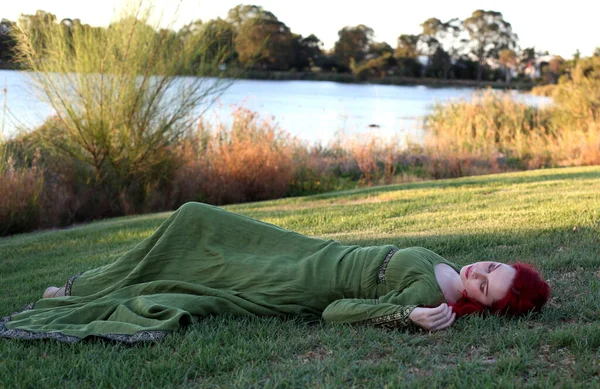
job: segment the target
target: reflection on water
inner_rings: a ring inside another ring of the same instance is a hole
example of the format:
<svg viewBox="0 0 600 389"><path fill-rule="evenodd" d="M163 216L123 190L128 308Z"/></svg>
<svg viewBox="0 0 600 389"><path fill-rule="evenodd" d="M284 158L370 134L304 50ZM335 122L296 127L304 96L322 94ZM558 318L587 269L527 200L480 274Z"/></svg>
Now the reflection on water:
<svg viewBox="0 0 600 389"><path fill-rule="evenodd" d="M441 102L456 98L470 98L475 89L467 88L430 88L422 86L403 86L335 83L318 81L271 81L241 80L235 82L206 113L208 120L218 117L226 122L232 106L243 104L248 108L258 112L266 118L271 116L285 130L309 142L328 142L336 132L342 130L348 134L375 131L384 136L400 135L400 137L410 136L414 140L420 139L422 131L422 119L436 102ZM14 134L18 127L35 127L54 111L47 105L36 98L24 72L10 71L0 71L0 86L7 89L6 99L7 115L0 114L0 123L4 128L4 136ZM548 104L550 99L514 93L518 98L532 104Z"/></svg>

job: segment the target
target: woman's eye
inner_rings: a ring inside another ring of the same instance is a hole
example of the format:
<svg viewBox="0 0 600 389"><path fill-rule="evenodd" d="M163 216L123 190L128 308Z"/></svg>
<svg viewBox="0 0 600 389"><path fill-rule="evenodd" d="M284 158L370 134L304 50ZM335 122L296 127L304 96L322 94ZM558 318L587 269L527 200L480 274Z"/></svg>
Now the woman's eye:
<svg viewBox="0 0 600 389"><path fill-rule="evenodd" d="M488 268L488 272L492 272L494 268L494 264L492 264L494 263L490 264Z"/></svg>
<svg viewBox="0 0 600 389"><path fill-rule="evenodd" d="M480 285L480 290L483 294L484 290L484 286L485 284L483 281Z"/></svg>

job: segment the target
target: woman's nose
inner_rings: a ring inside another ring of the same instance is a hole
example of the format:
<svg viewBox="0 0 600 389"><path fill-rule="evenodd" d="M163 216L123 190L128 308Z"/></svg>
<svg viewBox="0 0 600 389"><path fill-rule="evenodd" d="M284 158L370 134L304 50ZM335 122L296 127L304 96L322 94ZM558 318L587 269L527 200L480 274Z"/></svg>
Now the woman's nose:
<svg viewBox="0 0 600 389"><path fill-rule="evenodd" d="M471 272L472 277L476 279L479 279L483 277L484 275L479 270L473 269Z"/></svg>

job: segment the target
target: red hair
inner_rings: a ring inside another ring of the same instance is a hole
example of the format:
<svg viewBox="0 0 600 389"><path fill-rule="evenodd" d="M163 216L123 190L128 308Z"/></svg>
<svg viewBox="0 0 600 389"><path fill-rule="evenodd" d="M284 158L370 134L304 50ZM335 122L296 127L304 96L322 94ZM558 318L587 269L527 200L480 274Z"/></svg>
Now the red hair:
<svg viewBox="0 0 600 389"><path fill-rule="evenodd" d="M534 268L530 265L522 263L517 263L510 265L517 270L515 277L505 297L495 302L489 307L469 297L464 290L463 295L455 304L449 304L458 317L478 312L488 311L494 313L513 315L515 316L531 312L538 312L547 301L550 293L550 288L548 284Z"/></svg>

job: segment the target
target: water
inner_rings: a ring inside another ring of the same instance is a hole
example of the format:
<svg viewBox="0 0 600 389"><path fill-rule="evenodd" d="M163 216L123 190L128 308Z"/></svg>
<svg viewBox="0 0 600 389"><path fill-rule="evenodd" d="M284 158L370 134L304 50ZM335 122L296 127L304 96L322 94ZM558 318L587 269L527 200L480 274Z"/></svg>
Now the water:
<svg viewBox="0 0 600 389"><path fill-rule="evenodd" d="M282 129L309 142L328 143L339 130L349 134L376 131L385 136L399 135L419 139L422 133L422 119L430 110L434 103L457 98L470 98L475 90L468 88L430 88L422 86L406 86L351 84L317 81L274 81L240 80L235 82L207 112L210 121L217 116L225 120L232 107L242 104L266 118L273 117ZM33 128L54 112L48 105L36 98L25 72L0 70L0 88L6 87L6 114L4 114L4 95L0 100L0 123L4 136L14 135L19 127ZM535 105L549 104L549 99L520 94L515 94L518 98Z"/></svg>

